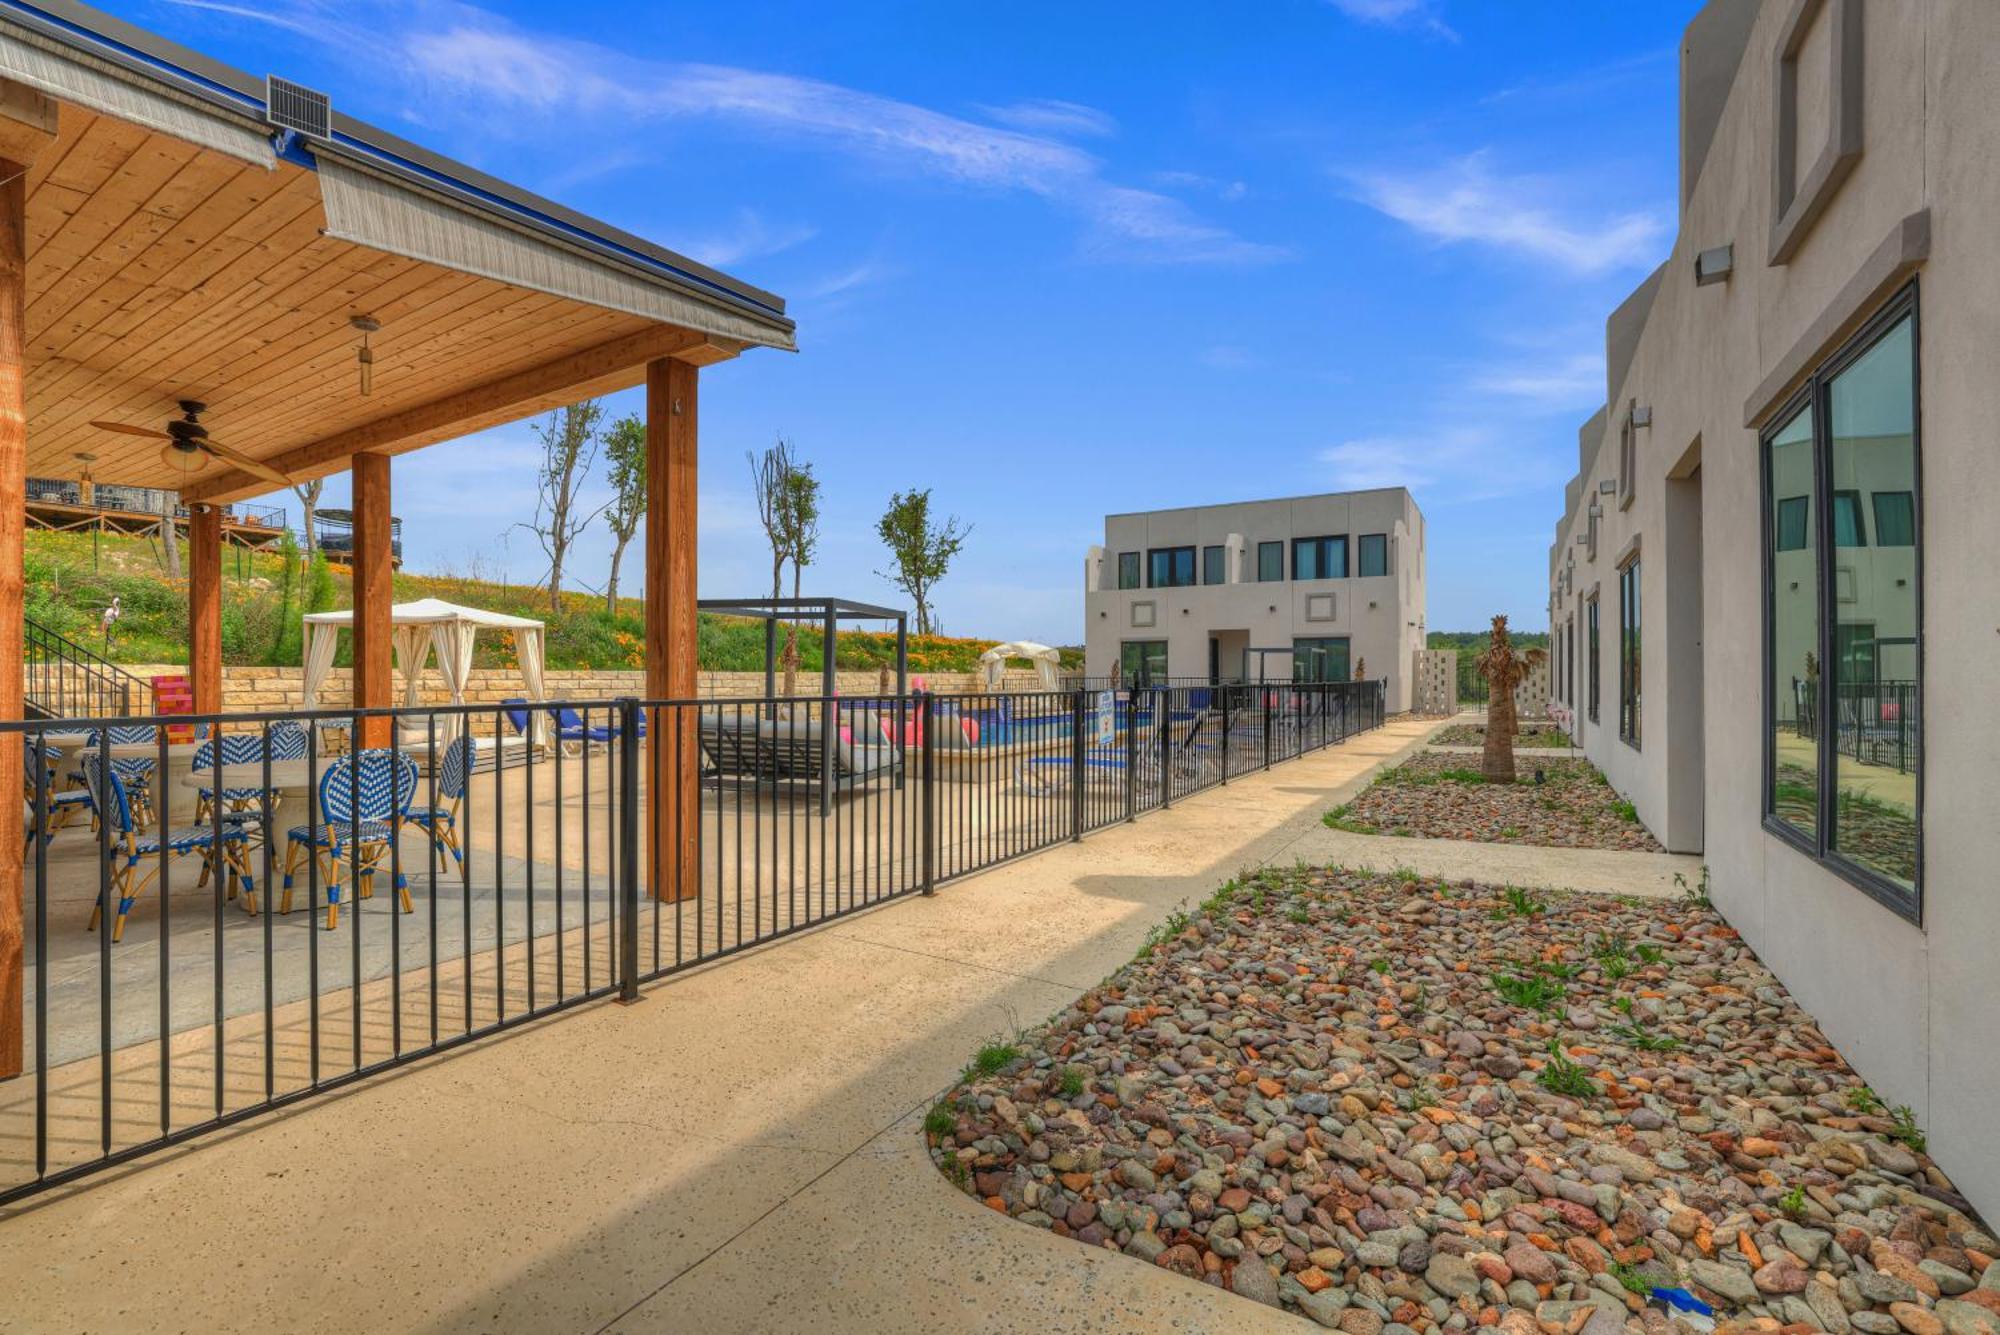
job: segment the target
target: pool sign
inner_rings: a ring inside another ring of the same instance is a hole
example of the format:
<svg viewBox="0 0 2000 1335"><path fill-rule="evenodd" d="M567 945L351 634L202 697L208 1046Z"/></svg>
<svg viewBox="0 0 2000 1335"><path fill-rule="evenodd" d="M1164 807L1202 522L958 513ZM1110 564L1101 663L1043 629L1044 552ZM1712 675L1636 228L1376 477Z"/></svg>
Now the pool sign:
<svg viewBox="0 0 2000 1335"><path fill-rule="evenodd" d="M1108 746L1113 742L1115 730L1115 691L1108 689L1099 691L1097 695L1095 729L1095 741L1097 745Z"/></svg>

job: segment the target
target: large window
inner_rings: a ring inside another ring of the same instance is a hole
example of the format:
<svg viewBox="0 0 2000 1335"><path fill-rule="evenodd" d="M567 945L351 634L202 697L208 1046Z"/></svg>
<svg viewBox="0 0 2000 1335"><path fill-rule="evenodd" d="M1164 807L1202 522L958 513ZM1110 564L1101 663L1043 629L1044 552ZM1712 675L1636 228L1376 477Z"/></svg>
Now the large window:
<svg viewBox="0 0 2000 1335"><path fill-rule="evenodd" d="M1593 724L1598 721L1600 704L1599 599L1593 595L1586 604L1587 632L1586 695L1588 720Z"/></svg>
<svg viewBox="0 0 2000 1335"><path fill-rule="evenodd" d="M1148 584L1154 588L1190 586L1196 583L1196 549L1192 546L1148 550Z"/></svg>
<svg viewBox="0 0 2000 1335"><path fill-rule="evenodd" d="M1298 538L1293 540L1293 576L1294 580L1343 579L1348 578L1347 537L1341 536Z"/></svg>
<svg viewBox="0 0 2000 1335"><path fill-rule="evenodd" d="M1818 751L1815 739L1819 669L1820 584L1815 524L1810 519L1810 498L1815 486L1812 406L1806 402L1765 440L1766 493L1775 497L1772 516L1774 542L1767 569L1769 668L1769 746L1776 761L1765 811L1812 839L1818 824Z"/></svg>
<svg viewBox="0 0 2000 1335"><path fill-rule="evenodd" d="M1770 515L1764 571L1766 664L1766 820L1772 830L1830 865L1890 906L1913 917L1919 912L1921 814L1918 789L1922 758L1919 458L1915 287L1905 291L1816 373L1763 439L1764 488ZM1788 499L1807 494L1814 517L1801 536L1784 514Z"/></svg>
<svg viewBox="0 0 2000 1335"><path fill-rule="evenodd" d="M1619 701L1620 705L1619 736L1636 749L1641 745L1641 571L1640 561L1635 558L1619 571L1620 618L1619 668L1620 672Z"/></svg>
<svg viewBox="0 0 2000 1335"><path fill-rule="evenodd" d="M1293 680L1312 682L1348 681L1351 675L1349 658L1350 644L1348 637L1300 637L1294 639L1293 656Z"/></svg>
<svg viewBox="0 0 2000 1335"><path fill-rule="evenodd" d="M1127 686L1142 686L1165 679L1168 672L1167 642L1158 640L1122 641L1120 656L1121 679Z"/></svg>
<svg viewBox="0 0 2000 1335"><path fill-rule="evenodd" d="M1388 538L1386 534L1362 534L1358 540L1358 574L1363 578L1385 576L1389 573L1388 552Z"/></svg>
<svg viewBox="0 0 2000 1335"><path fill-rule="evenodd" d="M1118 556L1118 588L1122 590L1141 588L1141 554L1137 552L1120 552Z"/></svg>
<svg viewBox="0 0 2000 1335"><path fill-rule="evenodd" d="M1282 542L1267 541L1258 543L1258 578L1260 582L1282 581L1284 577L1284 546Z"/></svg>
<svg viewBox="0 0 2000 1335"><path fill-rule="evenodd" d="M1224 546L1211 545L1203 548L1203 571L1202 582L1207 585L1215 585L1227 583L1226 559L1226 550Z"/></svg>

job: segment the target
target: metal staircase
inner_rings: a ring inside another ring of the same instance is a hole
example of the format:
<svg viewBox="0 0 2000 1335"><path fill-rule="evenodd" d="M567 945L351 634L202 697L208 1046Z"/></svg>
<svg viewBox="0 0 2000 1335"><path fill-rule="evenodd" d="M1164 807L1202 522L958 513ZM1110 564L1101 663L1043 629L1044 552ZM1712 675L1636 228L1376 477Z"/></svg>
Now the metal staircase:
<svg viewBox="0 0 2000 1335"><path fill-rule="evenodd" d="M24 626L24 714L29 718L131 717L136 707L145 713L150 707L150 685L100 654L28 618Z"/></svg>

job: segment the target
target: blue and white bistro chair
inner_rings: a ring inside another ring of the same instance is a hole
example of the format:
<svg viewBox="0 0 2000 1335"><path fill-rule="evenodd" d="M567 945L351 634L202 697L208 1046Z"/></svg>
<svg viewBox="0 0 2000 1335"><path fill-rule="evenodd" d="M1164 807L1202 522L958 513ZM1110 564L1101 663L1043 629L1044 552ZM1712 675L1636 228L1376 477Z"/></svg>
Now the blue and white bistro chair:
<svg viewBox="0 0 2000 1335"><path fill-rule="evenodd" d="M155 757L115 757L111 763L127 794L130 803L129 810L137 828L144 829L153 819L152 785L156 764ZM148 745L157 742L156 728L151 725L114 725L108 729L110 745ZM77 787L86 788L85 760L99 758L100 734L96 729L85 733L86 742L74 758L68 778Z"/></svg>
<svg viewBox="0 0 2000 1335"><path fill-rule="evenodd" d="M455 862L462 862L463 853L456 830L456 825L469 783L473 744L469 735L462 734L447 747L438 769L437 792L438 804L412 807L405 816L409 822L426 830L437 848L450 854Z"/></svg>
<svg viewBox="0 0 2000 1335"><path fill-rule="evenodd" d="M374 874L394 843L401 823L417 793L417 766L407 754L391 749L370 749L343 756L328 768L319 785L319 821L290 829L280 912L289 913L295 875L302 858L318 857L327 892L327 929L337 927L343 862L358 899L371 897ZM396 885L402 912L413 911L405 876L398 875Z"/></svg>
<svg viewBox="0 0 2000 1335"><path fill-rule="evenodd" d="M25 825L24 855L33 853L37 832L44 847L52 841L54 834L80 813L94 817L95 805L87 788L79 786L64 790L59 788L57 780L63 753L38 737L27 741L25 749ZM38 832L35 821L35 807L38 787L35 766L39 762L47 778L43 787L47 810L47 820ZM81 783L81 774L75 776L77 784Z"/></svg>
<svg viewBox="0 0 2000 1335"><path fill-rule="evenodd" d="M128 915L137 898L161 872L159 853L164 849L171 859L198 853L211 865L219 858L229 878L229 890L233 894L239 882L245 896L254 896L255 881L244 851L246 837L241 829L225 825L218 834L212 825L160 832L141 838L136 831L126 789L114 766L106 774L101 756L85 756L83 773L102 820L108 823L111 838L109 847L111 891L118 899L111 940L119 941ZM104 905L101 893L90 919L88 930L98 930Z"/></svg>

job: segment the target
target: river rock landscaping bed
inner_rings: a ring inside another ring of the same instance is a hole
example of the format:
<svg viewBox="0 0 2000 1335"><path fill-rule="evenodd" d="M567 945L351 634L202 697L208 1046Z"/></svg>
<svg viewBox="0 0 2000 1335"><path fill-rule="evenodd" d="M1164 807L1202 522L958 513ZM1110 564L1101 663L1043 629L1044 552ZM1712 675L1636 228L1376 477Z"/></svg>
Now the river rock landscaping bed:
<svg viewBox="0 0 2000 1335"><path fill-rule="evenodd" d="M1517 750L1530 749L1569 749L1573 744L1569 735L1553 723L1522 723L1517 728L1514 744ZM1429 738L1430 745L1484 747L1486 735L1486 724L1452 724Z"/></svg>
<svg viewBox="0 0 2000 1335"><path fill-rule="evenodd" d="M1358 1335L1497 1329L1505 1335L1674 1335L1690 1326L1641 1301L1652 1285L1683 1285L1714 1305L1721 1328L1873 1335L1993 1335L2000 1330L2000 1248L1934 1165L1908 1112L1885 1110L1739 938L1704 903L1548 895L1345 870L1266 872L1163 924L1143 954L1037 1031L990 1044L924 1122L935 1162L961 1189L1016 1219Z"/></svg>
<svg viewBox="0 0 2000 1335"><path fill-rule="evenodd" d="M1327 825L1352 832L1558 847L1659 851L1660 847L1636 817L1634 809L1607 784L1599 771L1586 760L1528 755L1517 757L1517 783L1491 784L1481 779L1476 756L1424 751L1385 771L1351 803L1327 814Z"/></svg>

